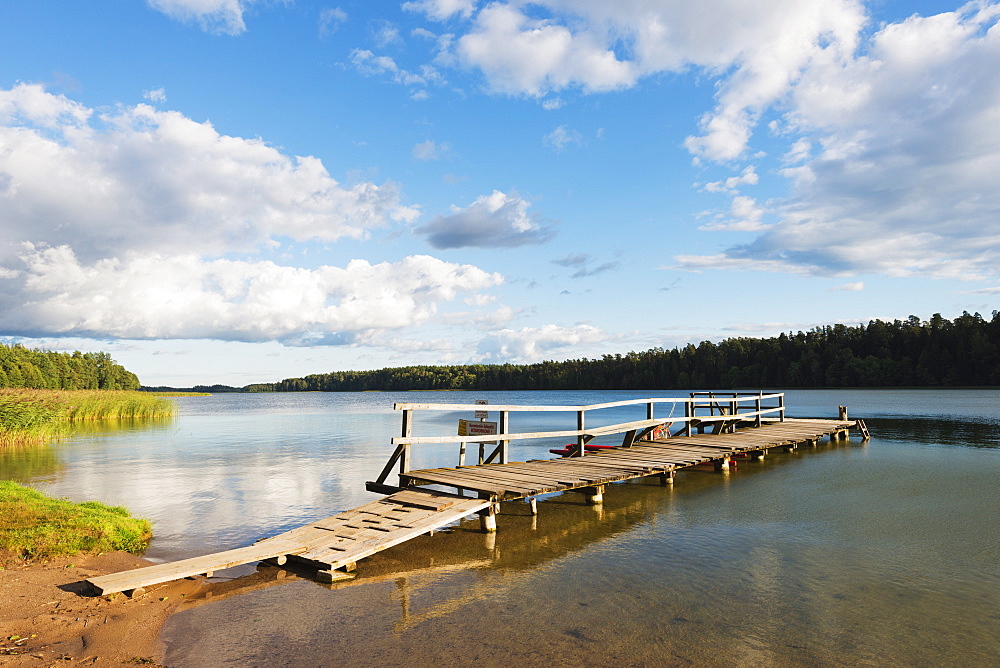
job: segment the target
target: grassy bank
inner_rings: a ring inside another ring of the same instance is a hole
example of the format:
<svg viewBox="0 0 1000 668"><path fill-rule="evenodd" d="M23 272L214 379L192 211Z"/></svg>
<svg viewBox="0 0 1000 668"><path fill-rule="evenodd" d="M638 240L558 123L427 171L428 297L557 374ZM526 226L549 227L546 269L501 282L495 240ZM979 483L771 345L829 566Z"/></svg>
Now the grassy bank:
<svg viewBox="0 0 1000 668"><path fill-rule="evenodd" d="M76 554L84 552L106 552L118 550L139 553L145 549L152 535L149 520L133 518L125 508L109 506L93 501L76 504L65 500L50 498L31 488L9 481L0 481L0 561L11 558L34 559Z"/></svg>
<svg viewBox="0 0 1000 668"><path fill-rule="evenodd" d="M173 415L174 407L168 400L137 391L0 389L0 446L43 442L70 432L72 422L82 420L158 417Z"/></svg>

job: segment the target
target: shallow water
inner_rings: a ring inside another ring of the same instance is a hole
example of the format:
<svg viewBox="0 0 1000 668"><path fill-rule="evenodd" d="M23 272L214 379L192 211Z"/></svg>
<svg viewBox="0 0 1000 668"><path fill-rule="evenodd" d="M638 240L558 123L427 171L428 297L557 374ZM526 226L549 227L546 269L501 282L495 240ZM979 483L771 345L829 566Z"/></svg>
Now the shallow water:
<svg viewBox="0 0 1000 668"><path fill-rule="evenodd" d="M789 391L786 403L792 416L835 416L838 403L867 420L872 440L831 443L744 463L730 474L682 472L672 489L646 480L610 486L601 509L589 507L574 493L546 496L533 519L524 503L505 503L495 537L480 534L475 520L400 546L360 563L358 580L325 587L271 567L234 569L214 587L215 601L200 600L170 619L164 633L170 666L484 665L531 661L559 665L820 665L979 666L994 663L1000 636L1000 492L1000 391ZM239 395L181 399L179 416L169 423L84 434L56 446L0 454L0 476L24 480L52 494L123 504L155 521L157 535L148 556L169 560L246 544L259 537L372 500L362 484L377 475L389 453L388 440L399 428L393 401L524 403L579 404L650 395L643 393L552 392L548 393L463 393ZM448 433L456 416L419 417L416 433ZM424 450L414 465L452 463L454 446ZM542 456L551 444L529 444L514 450L515 459Z"/></svg>

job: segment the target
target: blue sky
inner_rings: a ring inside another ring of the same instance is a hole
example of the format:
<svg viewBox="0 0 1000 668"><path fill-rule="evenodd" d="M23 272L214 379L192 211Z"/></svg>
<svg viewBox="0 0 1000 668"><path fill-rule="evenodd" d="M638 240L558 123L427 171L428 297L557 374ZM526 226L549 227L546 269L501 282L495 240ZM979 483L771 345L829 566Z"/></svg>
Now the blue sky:
<svg viewBox="0 0 1000 668"><path fill-rule="evenodd" d="M419 364L560 360L743 336L768 336L833 323L992 311L1000 302L1000 4L926 2L601 0L348 2L289 0L35 0L0 6L0 340L56 350L106 350L149 385L244 384L336 370Z"/></svg>

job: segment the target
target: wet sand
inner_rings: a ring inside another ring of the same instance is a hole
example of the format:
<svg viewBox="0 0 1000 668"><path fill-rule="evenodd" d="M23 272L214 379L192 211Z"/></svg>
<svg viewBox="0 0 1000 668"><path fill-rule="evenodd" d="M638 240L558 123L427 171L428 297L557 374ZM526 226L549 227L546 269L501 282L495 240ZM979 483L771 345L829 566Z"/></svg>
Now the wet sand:
<svg viewBox="0 0 1000 668"><path fill-rule="evenodd" d="M0 572L0 666L84 666L159 665L164 649L158 638L161 628L169 615L190 596L196 594L202 586L199 580L182 580L152 588L144 595L131 599L124 595L93 596L84 580L89 577L149 565L148 561L127 553L116 552L101 555L81 556L24 565L9 565Z"/></svg>

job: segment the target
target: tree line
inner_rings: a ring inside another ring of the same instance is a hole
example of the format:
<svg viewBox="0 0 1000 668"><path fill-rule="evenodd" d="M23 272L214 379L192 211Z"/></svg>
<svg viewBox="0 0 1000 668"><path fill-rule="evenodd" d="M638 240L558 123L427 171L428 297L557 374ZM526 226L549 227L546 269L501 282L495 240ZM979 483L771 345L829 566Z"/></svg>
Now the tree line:
<svg viewBox="0 0 1000 668"><path fill-rule="evenodd" d="M890 322L878 320L856 326L836 324L769 338L736 337L716 343L705 341L672 349L656 348L641 352L529 364L409 366L366 371L338 371L243 387L246 392L327 391L623 389L670 389L781 388L834 387L943 387L1000 385L1000 312L996 311L988 322L977 312L949 320L936 313L926 322L915 316Z"/></svg>
<svg viewBox="0 0 1000 668"><path fill-rule="evenodd" d="M19 344L10 346L0 343L0 388L63 389L67 390L86 389L133 390L140 388L140 383L136 375L115 362L107 352L76 352L71 353L47 351L27 348Z"/></svg>

